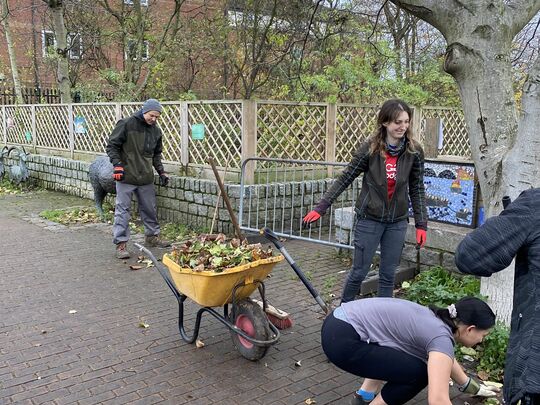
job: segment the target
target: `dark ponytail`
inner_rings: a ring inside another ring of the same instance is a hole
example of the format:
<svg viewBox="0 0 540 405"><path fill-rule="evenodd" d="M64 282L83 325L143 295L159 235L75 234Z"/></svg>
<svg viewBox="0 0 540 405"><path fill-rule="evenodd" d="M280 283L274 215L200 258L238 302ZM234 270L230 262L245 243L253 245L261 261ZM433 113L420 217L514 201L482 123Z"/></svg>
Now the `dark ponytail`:
<svg viewBox="0 0 540 405"><path fill-rule="evenodd" d="M473 325L480 329L485 330L492 328L495 324L495 315L491 308L483 301L475 297L464 297L454 304L451 305L446 308L441 308L434 306L430 306L430 309L446 324L450 327L453 333L457 330L457 326L460 322L465 325Z"/></svg>

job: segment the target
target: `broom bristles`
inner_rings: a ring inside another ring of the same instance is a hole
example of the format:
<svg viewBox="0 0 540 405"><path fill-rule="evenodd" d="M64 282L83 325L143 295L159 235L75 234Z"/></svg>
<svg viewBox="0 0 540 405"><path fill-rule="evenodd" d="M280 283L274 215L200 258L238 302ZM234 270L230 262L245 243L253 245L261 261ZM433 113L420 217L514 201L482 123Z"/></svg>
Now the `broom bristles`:
<svg viewBox="0 0 540 405"><path fill-rule="evenodd" d="M270 323L272 323L277 329L281 330L290 328L293 325L292 320L290 317L284 318L279 318L270 313L266 312L267 317Z"/></svg>
<svg viewBox="0 0 540 405"><path fill-rule="evenodd" d="M269 322L273 324L277 328L281 330L286 329L292 327L293 323L288 313L282 310L276 308L271 305L267 304L265 312ZM258 300L252 300L255 302L263 309L263 302Z"/></svg>

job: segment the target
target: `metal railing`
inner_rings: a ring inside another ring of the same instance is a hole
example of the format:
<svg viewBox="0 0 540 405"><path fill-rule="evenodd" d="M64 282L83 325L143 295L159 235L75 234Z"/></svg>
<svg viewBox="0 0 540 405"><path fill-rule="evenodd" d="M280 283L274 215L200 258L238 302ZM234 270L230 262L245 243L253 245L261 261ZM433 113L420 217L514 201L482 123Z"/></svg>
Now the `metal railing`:
<svg viewBox="0 0 540 405"><path fill-rule="evenodd" d="M320 219L307 228L302 227L302 218L317 204L334 180L347 164L300 160L265 158L250 158L243 162L240 186L240 197L238 218L240 229L250 232L256 232L265 227L269 228L278 235L286 238L310 241L339 248L352 249L354 209L355 202L359 191L361 176L354 181L338 198ZM249 165L256 166L257 184L247 184L245 180Z"/></svg>

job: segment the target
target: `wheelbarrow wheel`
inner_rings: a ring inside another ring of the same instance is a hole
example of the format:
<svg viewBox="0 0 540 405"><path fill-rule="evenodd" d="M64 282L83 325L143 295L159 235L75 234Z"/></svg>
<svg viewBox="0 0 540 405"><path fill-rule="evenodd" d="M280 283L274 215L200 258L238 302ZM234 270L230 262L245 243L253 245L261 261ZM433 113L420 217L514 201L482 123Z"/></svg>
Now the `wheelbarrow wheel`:
<svg viewBox="0 0 540 405"><path fill-rule="evenodd" d="M270 330L268 326L268 320L264 312L258 304L248 299L244 299L237 303L235 309L235 319L232 320L232 323L253 339L265 341L269 339L270 334ZM267 352L269 346L262 346L254 344L235 332L231 330L231 337L234 345L241 355L247 359L254 361L261 359Z"/></svg>

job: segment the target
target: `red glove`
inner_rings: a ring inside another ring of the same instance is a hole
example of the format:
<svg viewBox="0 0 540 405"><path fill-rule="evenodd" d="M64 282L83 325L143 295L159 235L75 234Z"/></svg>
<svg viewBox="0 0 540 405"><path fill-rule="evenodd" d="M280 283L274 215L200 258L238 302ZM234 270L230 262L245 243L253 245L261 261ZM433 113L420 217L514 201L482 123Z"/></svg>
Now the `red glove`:
<svg viewBox="0 0 540 405"><path fill-rule="evenodd" d="M304 217L302 222L304 227L306 227L310 225L312 223L320 219L321 215L317 212L318 211L312 210Z"/></svg>
<svg viewBox="0 0 540 405"><path fill-rule="evenodd" d="M416 238L417 246L421 248L422 247L424 246L425 242L426 242L427 236L426 230L417 228L416 231Z"/></svg>
<svg viewBox="0 0 540 405"><path fill-rule="evenodd" d="M122 181L124 178L124 170L122 166L120 165L115 165L114 168L113 176L114 180L118 181Z"/></svg>

